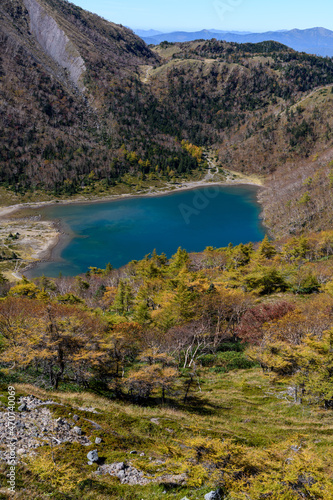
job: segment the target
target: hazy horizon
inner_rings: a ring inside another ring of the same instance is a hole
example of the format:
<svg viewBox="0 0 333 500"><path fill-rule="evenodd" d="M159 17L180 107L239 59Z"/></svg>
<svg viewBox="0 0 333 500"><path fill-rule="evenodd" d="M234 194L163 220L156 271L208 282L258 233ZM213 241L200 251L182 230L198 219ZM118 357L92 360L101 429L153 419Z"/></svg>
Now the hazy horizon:
<svg viewBox="0 0 333 500"><path fill-rule="evenodd" d="M202 0L184 0L180 2L176 0L171 0L167 3L160 3L153 0L141 0L139 3L135 0L73 0L73 3L85 9L95 13L113 22L143 30L154 29L165 33L173 31L199 31L203 29L211 29L223 31L245 31L255 33L296 29L309 29L313 27L325 26L328 30L333 30L333 2L329 0L319 0L314 7L313 2L308 0L294 0L292 3L288 0L271 1L259 0L213 0L209 2ZM214 26L214 28L207 28L207 26Z"/></svg>
<svg viewBox="0 0 333 500"><path fill-rule="evenodd" d="M143 27L145 28L134 26L136 27L130 26L126 26L135 31L144 31L148 32L150 31L154 31L158 32L162 34L166 34L174 32L188 32L186 33L206 31L213 32L228 32L242 34L257 34L271 32L285 32L295 30L300 30L302 31L312 29L323 29L333 31L333 29L326 28L325 26L312 26L305 28L300 28L296 27L288 29L265 30L256 31L244 30L231 30L215 28L208 28L204 27L199 29L195 29L191 30L186 28L171 28L168 30L160 30L154 27L149 28Z"/></svg>

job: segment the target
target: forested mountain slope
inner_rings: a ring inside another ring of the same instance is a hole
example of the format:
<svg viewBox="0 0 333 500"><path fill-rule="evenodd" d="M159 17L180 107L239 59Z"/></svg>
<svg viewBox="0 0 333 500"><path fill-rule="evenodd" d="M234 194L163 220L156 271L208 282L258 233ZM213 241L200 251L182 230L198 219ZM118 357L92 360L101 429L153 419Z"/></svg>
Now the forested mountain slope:
<svg viewBox="0 0 333 500"><path fill-rule="evenodd" d="M266 175L266 189L260 196L264 206L263 216L266 224L276 236L311 229L321 229L331 226L333 218L332 205L332 133L333 127L332 110L332 60L297 53L275 42L268 42L260 44L228 44L213 40L178 44L163 44L155 49L160 56L167 59L167 63L151 72L151 84L155 95L160 94L167 106L174 110L189 140L200 145L214 144L223 168Z"/></svg>
<svg viewBox="0 0 333 500"><path fill-rule="evenodd" d="M152 121L145 120L145 110L150 104L154 110L158 105L140 82L139 66L149 64L156 64L159 58L148 49L144 42L127 29L110 23L71 4L58 0L53 1L15 0L6 2L0 6L0 25L3 50L1 61L1 112L2 116L1 139L1 165L0 178L2 183L19 191L38 186L55 192L64 191L69 194L77 191L89 175L111 182L132 168L139 170L138 161L126 159L126 148L120 149L124 142L138 148L138 153L151 158L163 168L167 158L177 152L180 164L183 156L182 168L195 167L195 161L176 144L174 140L155 133ZM40 25L48 15L45 27ZM43 6L38 18L38 6Z"/></svg>
<svg viewBox="0 0 333 500"><path fill-rule="evenodd" d="M2 50L0 64L1 118L0 141L0 185L19 193L37 189L58 195L77 193L93 180L102 181L106 187L117 182L128 172L141 179L147 174L178 177L199 167L200 159L194 148L184 146L183 139L199 147L216 150L222 168L272 176L267 184L274 189L263 196L266 222L283 234L309 225L312 229L329 225L330 210L325 206L325 217L320 216L320 207L301 203L301 209L306 208L305 216L296 217L289 228L284 210L277 229L270 211L273 200L284 207L296 197L284 188L276 188L275 182L288 182L289 175L293 176L293 187L303 196L303 182L321 168L324 177L316 186L316 198L330 174L326 167L331 158L333 120L330 113L331 95L329 87L333 82L333 60L298 53L276 42L237 44L213 40L160 45L152 50L129 29L109 22L63 0L5 0L0 7L0 27ZM322 87L327 89L308 97L313 90Z"/></svg>

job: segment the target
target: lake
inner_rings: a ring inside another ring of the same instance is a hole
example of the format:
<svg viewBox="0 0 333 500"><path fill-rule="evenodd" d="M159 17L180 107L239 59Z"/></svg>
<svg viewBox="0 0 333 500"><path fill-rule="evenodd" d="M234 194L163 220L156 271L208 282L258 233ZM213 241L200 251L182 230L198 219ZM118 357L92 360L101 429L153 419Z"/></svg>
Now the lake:
<svg viewBox="0 0 333 500"><path fill-rule="evenodd" d="M29 272L29 276L34 277L44 274L50 277L56 277L60 272L64 275L71 276L86 272L89 266L104 268L109 261L117 269L132 260L139 260L155 249L159 254L163 252L169 257L174 254L179 246L190 252L203 250L208 246L218 247L227 246L230 242L234 244L260 241L266 233L260 221L260 206L257 201L258 187L239 185L237 186L212 186L151 197L134 197L105 202L86 204L52 205L43 209L43 214L49 219L58 219L73 232L73 237L63 248L59 247L54 253L52 262L43 262Z"/></svg>

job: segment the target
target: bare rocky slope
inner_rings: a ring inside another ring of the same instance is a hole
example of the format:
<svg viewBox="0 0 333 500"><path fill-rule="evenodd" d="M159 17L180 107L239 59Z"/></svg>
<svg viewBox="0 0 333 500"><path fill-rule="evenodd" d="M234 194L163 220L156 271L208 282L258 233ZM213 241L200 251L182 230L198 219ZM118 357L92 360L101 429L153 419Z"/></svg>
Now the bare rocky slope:
<svg viewBox="0 0 333 500"><path fill-rule="evenodd" d="M36 0L24 0L24 4L28 12L30 20L29 26L39 44L47 55L57 63L63 69L68 71L70 80L81 90L84 90L82 80L86 71L85 63L76 47L70 40L64 31L55 20Z"/></svg>

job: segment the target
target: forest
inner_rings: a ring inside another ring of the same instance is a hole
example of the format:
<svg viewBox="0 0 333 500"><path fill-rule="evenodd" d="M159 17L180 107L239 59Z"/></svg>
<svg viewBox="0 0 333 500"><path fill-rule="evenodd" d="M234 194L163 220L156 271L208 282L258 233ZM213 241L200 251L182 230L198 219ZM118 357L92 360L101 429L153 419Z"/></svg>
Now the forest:
<svg viewBox="0 0 333 500"><path fill-rule="evenodd" d="M318 419L330 419L333 405L332 367L333 323L333 231L325 231L272 242L266 236L261 243L216 248L208 247L203 253L189 254L180 247L171 260L155 252L118 270L108 264L105 269L90 267L84 275L51 279L43 277L11 284L2 276L0 309L1 352L0 375L4 388L8 379L24 392L60 397L63 407L52 407L57 417L67 416L73 399L91 395L90 402L100 400L132 416L132 425L139 425L141 407L156 417L175 411L190 421L195 413L200 420L196 431L191 426L186 430L187 442L178 428L176 439L171 431L168 447L158 452L162 460L164 473L183 471L187 479L166 488L171 499L180 490L195 497L209 484L231 499L260 498L332 498L332 471L330 467L330 433L315 426ZM225 421L219 431L224 437L221 442L216 433L221 411L226 419L237 409L242 414L249 404L253 411L266 413L268 438L265 442L260 425L253 427L249 438L247 426L226 431L230 424ZM141 490L118 489L117 484L102 477L87 488L87 498L140 498ZM64 491L58 484L57 491L70 495L58 498L78 498L74 478L84 484L89 472L80 470L85 456L67 466L68 480ZM39 491L34 478L51 477L43 461L50 465L50 448L43 445L38 459L24 466L31 472L31 491ZM105 451L113 443L113 457L127 454L128 440L114 439L110 430L104 433ZM283 444L273 415L277 404L289 423L284 441L297 444ZM150 447L156 438L146 429L137 429L131 446ZM279 450L295 445L300 454L282 468ZM234 398L227 403L212 399L231 378L228 398ZM151 478L159 476L156 469L138 456L136 463ZM145 498L158 498L161 493L152 479L145 487ZM65 459L57 453L54 482ZM211 432L205 430L204 420L214 416ZM236 379L242 380L242 395L235 395ZM259 397L259 388L251 385L255 382L266 389L266 397ZM181 467L179 461L186 460L186 468ZM110 413L109 424L116 425ZM94 497L98 488L99 483L101 494Z"/></svg>
<svg viewBox="0 0 333 500"><path fill-rule="evenodd" d="M329 109L330 92L310 105L302 104L312 90L333 84L333 64L331 59L296 52L276 42L264 42L257 44L236 44L213 40L171 44L149 47L129 29L106 21L70 3L59 0L44 0L44 7L75 45L85 64L83 79L84 91L74 87L68 76L40 46L29 29L29 15L21 0L5 0L0 7L0 30L4 50L0 59L1 116L0 185L18 196L38 192L60 197L75 195L96 182L107 189L119 183L127 173L141 179L157 173L168 182L174 177L181 178L200 168L198 159L182 146L182 141L216 152L222 167L249 173L255 172L265 176L284 174L290 167L303 169L311 154L318 154L318 162L330 149L332 124Z"/></svg>
<svg viewBox="0 0 333 500"><path fill-rule="evenodd" d="M23 279L13 284L0 271L0 478L3 486L8 472L2 455L6 447L5 409L10 386L15 396L17 467L15 499L203 500L212 491L219 500L333 500L332 441L333 375L333 119L333 60L296 52L276 42L238 44L209 40L148 46L129 29L109 22L64 0L40 0L40 4L71 43L84 62L81 86L75 85L69 71L57 63L35 38L23 0L2 0L0 8L0 38L3 49L0 55L0 185L3 204L38 199L66 199L79 195L109 194L119 186L139 191L143 183L162 183L171 188L184 179L203 179L211 161L221 175L225 172L259 175L264 187L258 195L268 236L261 241L190 253L181 248L170 258L153 250L142 261L133 261L119 269L90 267L82 276ZM12 247L19 235L12 230L0 250L0 263L13 263L21 258ZM0 485L0 498L8 498L8 492Z"/></svg>
<svg viewBox="0 0 333 500"><path fill-rule="evenodd" d="M58 199L95 193L98 197L121 192L127 184L158 183L171 186L187 178L204 176L206 153L215 157L221 170L260 175L266 188L262 193L263 219L272 236L279 237L329 229L333 218L331 194L333 124L330 109L332 104L333 64L331 59L296 52L281 44L269 41L256 44L239 44L213 40L148 46L129 29L109 22L70 3L59 0L41 0L43 6L74 45L86 65L82 80L83 90L75 87L66 72L42 49L29 29L29 15L22 0L4 0L0 7L0 34L4 50L0 57L1 122L0 129L0 187L17 202L31 198Z"/></svg>

